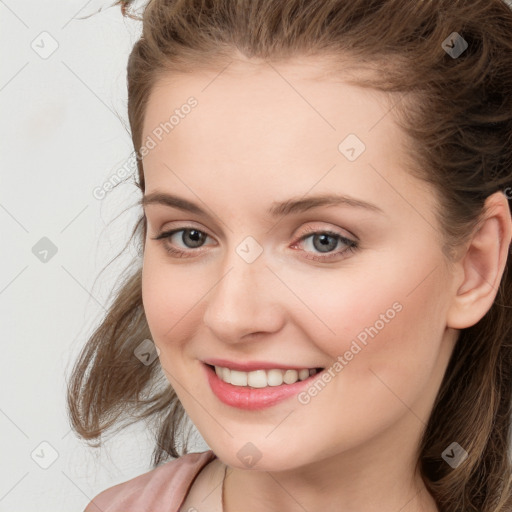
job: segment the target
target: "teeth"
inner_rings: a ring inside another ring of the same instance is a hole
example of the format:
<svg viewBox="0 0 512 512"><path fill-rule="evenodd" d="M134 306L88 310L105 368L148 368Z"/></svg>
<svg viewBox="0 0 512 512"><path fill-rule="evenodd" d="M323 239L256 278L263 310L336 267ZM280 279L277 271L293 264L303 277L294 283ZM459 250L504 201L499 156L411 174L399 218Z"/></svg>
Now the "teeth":
<svg viewBox="0 0 512 512"><path fill-rule="evenodd" d="M298 370L292 369L280 369L258 370L247 372L233 370L223 367L215 366L215 371L218 377L225 382L236 386L257 388L261 388L269 386L278 386L284 384L292 384L300 380L304 380L310 376L317 373L317 369L302 369Z"/></svg>
<svg viewBox="0 0 512 512"><path fill-rule="evenodd" d="M283 377L283 381L287 384L292 384L298 380L298 374L297 370L286 370Z"/></svg>
<svg viewBox="0 0 512 512"><path fill-rule="evenodd" d="M267 376L265 370L256 370L248 373L244 372L239 372L247 375L247 385L251 387L260 388L267 386ZM233 370L230 371L233 372Z"/></svg>
<svg viewBox="0 0 512 512"><path fill-rule="evenodd" d="M283 371L278 369L270 369L272 370L267 370L267 381L269 386L278 386L283 384Z"/></svg>
<svg viewBox="0 0 512 512"><path fill-rule="evenodd" d="M239 371L231 370L230 373L230 383L234 385L241 386L247 386L248 382L248 377L247 373ZM229 370L225 368L223 371L224 372L227 370L229 373Z"/></svg>

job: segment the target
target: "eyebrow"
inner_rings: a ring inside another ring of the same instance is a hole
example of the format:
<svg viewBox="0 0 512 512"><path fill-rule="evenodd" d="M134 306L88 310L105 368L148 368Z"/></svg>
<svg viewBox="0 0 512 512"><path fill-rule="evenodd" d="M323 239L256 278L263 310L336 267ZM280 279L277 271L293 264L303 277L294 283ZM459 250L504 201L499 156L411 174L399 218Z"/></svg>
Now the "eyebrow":
<svg viewBox="0 0 512 512"><path fill-rule="evenodd" d="M307 198L294 198L281 202L274 202L266 211L267 215L274 217L278 217L305 212L311 209L323 206L346 206L364 209L372 212L384 214L383 210L376 205L345 195L325 194L323 195L311 196ZM171 194L157 191L146 195L140 200L140 204L144 207L151 204L158 204L176 208L196 214L209 217L208 213L196 204L187 200Z"/></svg>

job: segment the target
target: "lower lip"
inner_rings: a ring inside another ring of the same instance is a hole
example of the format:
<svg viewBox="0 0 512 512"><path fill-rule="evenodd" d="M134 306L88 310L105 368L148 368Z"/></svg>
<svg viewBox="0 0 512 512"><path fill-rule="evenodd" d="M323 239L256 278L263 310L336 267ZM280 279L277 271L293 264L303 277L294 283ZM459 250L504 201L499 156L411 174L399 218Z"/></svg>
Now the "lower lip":
<svg viewBox="0 0 512 512"><path fill-rule="evenodd" d="M226 383L218 377L214 369L203 363L207 374L208 381L213 392L219 399L223 403L236 408L247 410L260 410L271 406L291 396L296 395L305 387L311 384L312 380L318 377L321 372L315 374L302 381L298 381L293 384L283 384L279 386L269 386L262 388L256 388L237 386Z"/></svg>

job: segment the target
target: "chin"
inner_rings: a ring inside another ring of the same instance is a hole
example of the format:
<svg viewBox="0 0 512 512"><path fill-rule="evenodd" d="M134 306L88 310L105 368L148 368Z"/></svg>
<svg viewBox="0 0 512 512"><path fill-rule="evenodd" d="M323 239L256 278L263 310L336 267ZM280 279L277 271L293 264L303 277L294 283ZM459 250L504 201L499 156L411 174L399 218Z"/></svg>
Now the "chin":
<svg viewBox="0 0 512 512"><path fill-rule="evenodd" d="M218 458L225 464L232 468L251 471L267 471L274 472L292 470L299 467L300 463L295 454L289 451L280 453L273 449L259 449L253 444L248 442L240 447L223 447L218 450L212 447L212 449ZM309 461L304 462L306 465Z"/></svg>

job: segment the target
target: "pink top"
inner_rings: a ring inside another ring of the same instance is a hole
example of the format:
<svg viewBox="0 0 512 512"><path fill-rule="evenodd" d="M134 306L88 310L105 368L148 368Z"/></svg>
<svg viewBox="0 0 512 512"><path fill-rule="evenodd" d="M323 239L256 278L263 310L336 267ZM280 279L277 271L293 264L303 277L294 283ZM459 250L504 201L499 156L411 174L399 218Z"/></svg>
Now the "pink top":
<svg viewBox="0 0 512 512"><path fill-rule="evenodd" d="M84 512L178 512L195 478L204 466L216 457L212 450L202 452L189 453L181 457L167 462L150 471L135 477L127 481L106 489L96 496L88 505Z"/></svg>

